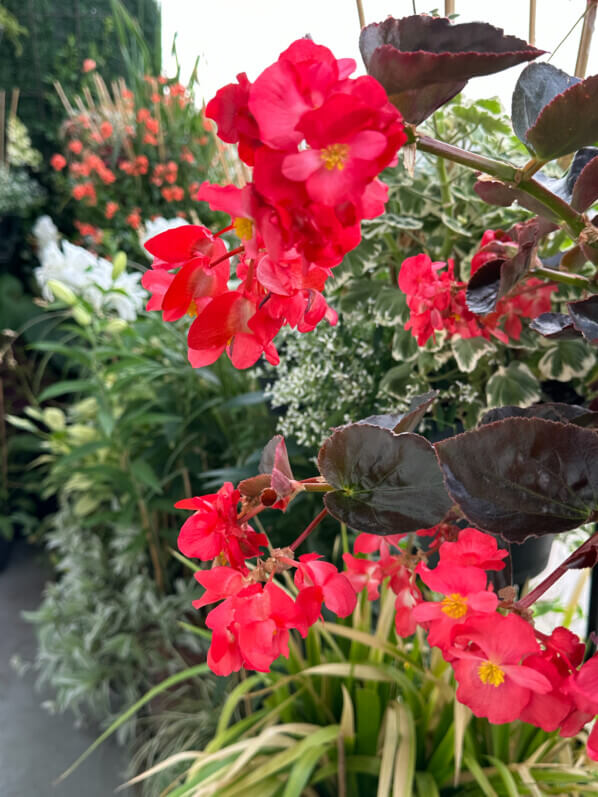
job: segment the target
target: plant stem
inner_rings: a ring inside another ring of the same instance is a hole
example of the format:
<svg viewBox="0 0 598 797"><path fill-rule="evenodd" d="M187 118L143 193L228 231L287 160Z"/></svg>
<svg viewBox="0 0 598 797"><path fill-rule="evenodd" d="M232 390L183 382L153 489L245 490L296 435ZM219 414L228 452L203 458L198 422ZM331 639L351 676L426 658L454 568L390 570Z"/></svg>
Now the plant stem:
<svg viewBox="0 0 598 797"><path fill-rule="evenodd" d="M306 492L328 492L334 489L332 486L325 482L320 481L314 482L302 481L301 483Z"/></svg>
<svg viewBox="0 0 598 797"><path fill-rule="evenodd" d="M525 192L540 202L555 215L566 223L575 238L579 236L586 226L583 216L572 208L564 201L533 179L521 179L523 172L511 164L468 151L425 135L419 135L411 131L412 139L420 150L460 164L477 171L483 172L492 176Z"/></svg>
<svg viewBox="0 0 598 797"><path fill-rule="evenodd" d="M555 583L567 572L572 569L576 569L574 565L580 560L580 556L582 556L594 549L598 548L598 532L596 532L578 548L560 565L551 573L534 589L514 604L515 608L520 609L527 609L536 601Z"/></svg>
<svg viewBox="0 0 598 797"><path fill-rule="evenodd" d="M311 522L295 541L290 546L291 550L295 551L304 541L320 523L328 513L328 511L325 507Z"/></svg>
<svg viewBox="0 0 598 797"><path fill-rule="evenodd" d="M484 172L507 182L516 183L517 169L513 165L475 153L469 152L460 148L425 135L412 134L412 139L416 144L418 149L452 161L476 170Z"/></svg>
<svg viewBox="0 0 598 797"><path fill-rule="evenodd" d="M536 267L531 270L531 275L543 277L552 281L568 285L582 288L592 290L592 283L585 277L581 275L577 275L559 271L546 267Z"/></svg>
<svg viewBox="0 0 598 797"><path fill-rule="evenodd" d="M446 166L446 161L439 157L436 162L437 173L439 178L441 190L443 212L449 217L453 208L453 203L451 194ZM441 258L443 260L447 259L451 251L453 243L453 233L448 226L445 226L444 240L442 249ZM460 276L457 274L457 278Z"/></svg>

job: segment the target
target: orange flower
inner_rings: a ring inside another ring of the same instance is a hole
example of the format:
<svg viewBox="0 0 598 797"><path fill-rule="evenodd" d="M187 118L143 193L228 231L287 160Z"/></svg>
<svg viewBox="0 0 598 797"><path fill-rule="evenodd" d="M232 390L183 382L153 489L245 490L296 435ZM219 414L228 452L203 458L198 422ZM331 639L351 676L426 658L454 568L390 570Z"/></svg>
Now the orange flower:
<svg viewBox="0 0 598 797"><path fill-rule="evenodd" d="M119 209L119 204L113 201L109 201L106 205L105 210L105 215L106 219L112 219L113 217Z"/></svg>
<svg viewBox="0 0 598 797"><path fill-rule="evenodd" d="M72 153L76 154L80 154L83 149L83 145L81 141L77 139L72 139L68 144L68 148Z"/></svg>
<svg viewBox="0 0 598 797"><path fill-rule="evenodd" d="M88 73L92 71L96 68L96 63L93 59L89 58L88 58L83 61L82 70L84 73Z"/></svg>
<svg viewBox="0 0 598 797"><path fill-rule="evenodd" d="M100 124L100 133L103 139L107 139L112 135L113 129L111 122L105 121Z"/></svg>
<svg viewBox="0 0 598 797"><path fill-rule="evenodd" d="M63 155L56 153L51 157L50 162L52 168L56 171L61 171L65 167L67 162Z"/></svg>
<svg viewBox="0 0 598 797"><path fill-rule="evenodd" d="M135 208L133 212L129 214L126 218L126 222L135 230L136 230L140 227L141 223L140 208Z"/></svg>

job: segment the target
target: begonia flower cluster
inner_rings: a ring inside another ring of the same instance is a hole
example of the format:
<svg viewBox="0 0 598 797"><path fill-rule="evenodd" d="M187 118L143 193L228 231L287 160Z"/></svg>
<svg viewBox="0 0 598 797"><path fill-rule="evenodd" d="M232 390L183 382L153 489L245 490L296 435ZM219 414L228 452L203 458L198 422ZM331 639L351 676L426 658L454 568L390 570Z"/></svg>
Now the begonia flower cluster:
<svg viewBox="0 0 598 797"><path fill-rule="evenodd" d="M376 601L386 589L395 595L395 631L399 638L411 637L419 626L453 669L457 685L457 698L477 716L498 724L520 720L565 737L575 735L598 715L598 654L584 663L585 645L568 628L556 628L549 636L534 628L529 610L517 607L513 588L496 593L491 575L504 569L508 551L499 546L495 537L471 527L460 528L448 520L415 533L421 542L413 549L405 533L383 536L367 533L357 535L352 553L344 553L345 573L313 552L295 558L294 549L314 526L317 520L288 548L270 549L266 534L254 530L248 520L267 508L286 510L291 499L314 480L296 481L292 475L283 437L275 437L267 447L261 463L269 462L271 471L234 485L226 482L217 493L181 500L176 507L194 511L181 528L178 544L183 555L214 564L194 575L205 591L193 604L197 609L217 603L204 620L213 634L207 662L215 674L226 675L243 667L266 672L280 655L288 657L290 631L297 630L303 638L321 616L323 606L341 618L353 613L359 592L369 601ZM282 588L275 576L294 569L294 593ZM589 732L588 755L598 761L598 730Z"/></svg>
<svg viewBox="0 0 598 797"><path fill-rule="evenodd" d="M439 548L439 561L435 569L422 562L416 568L417 574L432 593L442 596L439 600L420 601L413 610L414 620L428 631L428 643L439 648L453 669L458 686L456 697L479 717L486 717L491 723L500 724L519 719L549 732L558 730L563 737L574 736L598 714L598 654L583 663L585 647L576 635L564 627L555 628L549 637L536 630L529 618L495 593L486 571L502 570L507 552L499 548L491 535L469 528L460 531L457 540L443 542ZM598 761L598 730L595 725L588 738L588 755Z"/></svg>
<svg viewBox="0 0 598 797"><path fill-rule="evenodd" d="M215 235L199 225L165 233L145 243L155 258L151 271L144 276L144 284L152 293L149 309L162 309L166 321L187 313L195 317L189 332L189 361L196 367L211 364L225 351L238 369L252 366L263 353L271 364L279 362L273 339L284 324L307 333L323 319L336 324L336 315L322 295L324 284L345 254L361 241L360 221L382 215L389 190L377 177L393 161L406 138L399 112L391 105L382 86L372 77L349 78L356 66L352 59L337 60L328 49L303 38L295 42L252 83L241 73L236 82L221 89L208 105L205 114L216 122L221 140L238 145L239 156L252 170L252 181L244 186L201 184L196 198L231 216L231 225ZM233 229L242 244L227 253L220 236ZM229 257L239 254L234 290L229 287Z"/></svg>
<svg viewBox="0 0 598 797"><path fill-rule="evenodd" d="M183 500L175 504L178 508L194 510L181 529L178 541L179 548L185 556L215 563L211 570L201 570L194 575L205 590L203 596L192 604L197 608L222 601L207 614L206 624L212 631L212 640L207 660L212 671L219 675L227 675L243 667L260 671L268 671L274 660L281 655L288 657L289 631L295 629L304 637L321 615L323 605L340 617L349 616L355 607L356 595L349 579L317 554L303 554L296 561L292 550L271 551L265 561L258 558L268 546L267 535L255 531L243 517L242 494L230 483L225 483L217 493ZM294 580L298 595L294 599L274 581L275 573L295 569ZM249 567L251 558L258 560Z"/></svg>
<svg viewBox="0 0 598 797"><path fill-rule="evenodd" d="M557 290L556 286L533 277L523 280L506 296L498 300L494 311L484 316L477 315L470 311L466 302L466 283L456 279L454 272L454 262L432 262L429 256L421 254L406 259L402 264L398 280L399 288L407 295L407 304L410 310L410 318L404 328L411 330L419 346L423 345L439 331L444 331L449 339L455 335L464 339L478 337L488 339L494 337L506 344L510 339L519 340L522 330L521 318L532 318L551 309L551 294ZM502 230L486 230L478 248L471 261L471 277L483 265L489 261L516 251L517 244Z"/></svg>

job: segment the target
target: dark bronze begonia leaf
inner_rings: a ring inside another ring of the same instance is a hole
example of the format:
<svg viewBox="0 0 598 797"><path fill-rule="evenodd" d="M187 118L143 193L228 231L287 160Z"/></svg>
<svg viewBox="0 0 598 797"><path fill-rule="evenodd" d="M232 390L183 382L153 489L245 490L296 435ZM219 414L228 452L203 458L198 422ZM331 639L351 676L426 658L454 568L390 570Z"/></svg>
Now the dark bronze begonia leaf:
<svg viewBox="0 0 598 797"><path fill-rule="evenodd" d="M353 529L380 534L400 533L433 526L444 518L452 503L446 491L433 447L423 437L410 433L395 434L389 429L366 424L353 424L338 429L324 443L318 455L318 466L322 475L335 490L325 493L324 502L330 514Z"/></svg>
<svg viewBox="0 0 598 797"><path fill-rule="evenodd" d="M529 537L558 533L572 529L594 518L598 505L598 435L593 431L571 424L565 424L538 418L507 418L441 442L435 445L449 493L472 524L478 528L501 535L507 541L520 543Z"/></svg>
<svg viewBox="0 0 598 797"><path fill-rule="evenodd" d="M361 31L360 50L368 72L383 85L390 99L401 112L407 122L418 124L462 90L470 78L494 73L535 58L544 52L513 36L505 36L503 30L486 23L477 22L452 25L449 19L420 15L413 15L402 19L388 18L384 22L368 25Z"/></svg>

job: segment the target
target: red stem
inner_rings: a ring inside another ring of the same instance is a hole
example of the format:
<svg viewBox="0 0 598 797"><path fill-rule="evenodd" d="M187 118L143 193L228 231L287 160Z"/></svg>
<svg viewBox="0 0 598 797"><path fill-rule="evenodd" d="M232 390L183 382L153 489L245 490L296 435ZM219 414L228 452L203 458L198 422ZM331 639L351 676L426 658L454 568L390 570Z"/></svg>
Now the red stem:
<svg viewBox="0 0 598 797"><path fill-rule="evenodd" d="M535 588L514 604L516 609L527 609L537 600L570 569L576 569L567 566L578 558L583 554L598 546L598 532L596 532L578 548L560 565L551 573Z"/></svg>
<svg viewBox="0 0 598 797"><path fill-rule="evenodd" d="M325 507L311 522L296 540L290 546L291 550L295 551L304 541L320 523L328 513L327 509Z"/></svg>
<svg viewBox="0 0 598 797"><path fill-rule="evenodd" d="M244 250L244 246L242 245L230 251L224 255L218 258L210 263L210 268L211 268L223 261L228 259L235 255L242 253Z"/></svg>
<svg viewBox="0 0 598 797"><path fill-rule="evenodd" d="M234 224L231 224L222 229L215 233L214 232L214 237L218 237L234 228Z"/></svg>

